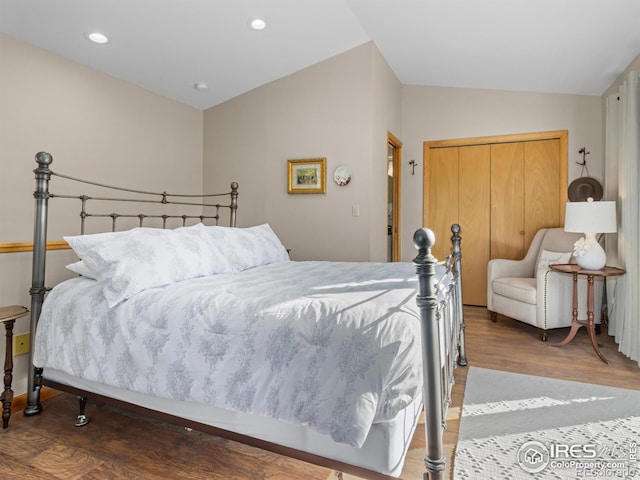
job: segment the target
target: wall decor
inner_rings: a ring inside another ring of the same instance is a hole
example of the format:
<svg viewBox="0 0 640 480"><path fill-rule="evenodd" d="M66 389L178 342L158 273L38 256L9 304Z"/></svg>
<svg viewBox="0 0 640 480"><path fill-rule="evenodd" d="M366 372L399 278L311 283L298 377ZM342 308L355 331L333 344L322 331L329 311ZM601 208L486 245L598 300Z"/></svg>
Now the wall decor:
<svg viewBox="0 0 640 480"><path fill-rule="evenodd" d="M304 159L288 160L288 194L294 194L304 193L311 194L322 194L326 193L326 158L313 158L309 159Z"/></svg>
<svg viewBox="0 0 640 480"><path fill-rule="evenodd" d="M350 167L346 165L342 165L337 167L334 173L334 180L337 185L342 186L346 186L351 181L352 177L352 172Z"/></svg>

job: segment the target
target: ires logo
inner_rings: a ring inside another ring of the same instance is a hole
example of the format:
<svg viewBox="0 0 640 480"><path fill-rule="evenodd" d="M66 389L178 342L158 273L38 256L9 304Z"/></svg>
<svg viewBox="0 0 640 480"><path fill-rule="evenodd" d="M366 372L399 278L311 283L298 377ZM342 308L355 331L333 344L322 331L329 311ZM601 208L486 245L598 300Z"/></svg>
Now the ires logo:
<svg viewBox="0 0 640 480"><path fill-rule="evenodd" d="M596 444L576 444L572 445L557 443L551 443L546 445L538 441L529 441L522 444L517 453L517 463L523 470L529 473L539 473L551 464L555 467L566 468L579 467L586 461L595 459L598 455L598 449Z"/></svg>
<svg viewBox="0 0 640 480"><path fill-rule="evenodd" d="M637 442L633 441L626 444L603 445L599 448L597 444L590 443L582 444L544 443L537 441L526 441L519 449L517 453L517 463L525 471L529 473L537 473L549 467L555 471L562 470L570 470L579 478L628 478L635 477L640 471L636 470Z"/></svg>
<svg viewBox="0 0 640 480"><path fill-rule="evenodd" d="M549 451L549 455L551 459L561 460L564 459L592 459L596 458L598 454L598 450L596 444L578 444L572 445L551 443L548 447Z"/></svg>

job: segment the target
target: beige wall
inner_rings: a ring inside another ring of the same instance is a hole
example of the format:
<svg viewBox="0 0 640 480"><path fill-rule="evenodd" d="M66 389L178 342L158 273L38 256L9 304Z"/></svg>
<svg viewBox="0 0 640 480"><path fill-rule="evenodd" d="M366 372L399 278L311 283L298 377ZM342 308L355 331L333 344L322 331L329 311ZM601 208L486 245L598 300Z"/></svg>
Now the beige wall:
<svg viewBox="0 0 640 480"><path fill-rule="evenodd" d="M575 163L582 160L582 155L577 152L583 146L592 153L586 157L590 176L603 180L602 116L599 97L591 96L510 92L503 91L414 86L404 86L402 106L403 162L403 226L402 258L408 261L416 255L411 240L414 231L422 223L423 165L423 141L559 130L568 130L568 172L569 182L580 176L582 168ZM415 159L419 166L412 177L408 161Z"/></svg>
<svg viewBox="0 0 640 480"><path fill-rule="evenodd" d="M54 158L52 170L101 182L159 191L198 192L202 190L202 152L203 112L154 94L140 88L0 34L0 242L27 242L32 240L35 153L42 150L50 152ZM31 258L29 253L0 254L0 306L16 304L29 305ZM51 252L47 271L49 285L66 275L63 267L74 257L68 252ZM49 240L59 240L63 232L78 231L78 212L59 215L53 210L51 219L61 220L67 230L57 229L50 219L50 226L54 230ZM15 357L14 390L19 394L26 390L26 356ZM28 331L28 319L19 319L14 330L17 335ZM4 340L0 344L0 358L4 358Z"/></svg>
<svg viewBox="0 0 640 480"><path fill-rule="evenodd" d="M269 222L296 259L384 261L386 252L386 135L388 130L403 142L402 257L408 261L416 255L410 239L422 220L422 143L428 140L567 129L569 133L569 182L580 175L578 149L584 146L592 153L588 158L590 175L602 180L602 117L599 97L524 93L432 87L402 86L372 42L264 86L203 112L193 109L17 41L0 34L0 161L2 165L0 196L0 243L31 240L34 153L44 149L54 154L54 170L109 183L127 183L136 188L181 191L226 191L231 181L240 182L239 226ZM287 195L287 159L327 157L327 195ZM30 258L28 254L0 254L0 305L27 304L30 279ZM353 168L353 180L347 187L339 187L331 180L334 169L345 163ZM24 392L26 356L16 358L16 393ZM60 272L72 256L58 252L51 255L53 270ZM27 331L27 320L18 322L16 333ZM414 158L419 166L412 177L409 162ZM360 206L360 217L352 217L352 206Z"/></svg>
<svg viewBox="0 0 640 480"><path fill-rule="evenodd" d="M386 236L386 130L399 135L401 117L400 113L401 85L373 44L369 43L259 88L206 111L204 117L204 168L205 190L216 191L236 180L240 186L238 224L244 226L269 222L296 260L385 260ZM287 159L327 157L327 193L323 195L287 195ZM334 169L343 163L352 167L353 179L349 185L340 188L332 180ZM351 216L353 205L359 205L360 217Z"/></svg>

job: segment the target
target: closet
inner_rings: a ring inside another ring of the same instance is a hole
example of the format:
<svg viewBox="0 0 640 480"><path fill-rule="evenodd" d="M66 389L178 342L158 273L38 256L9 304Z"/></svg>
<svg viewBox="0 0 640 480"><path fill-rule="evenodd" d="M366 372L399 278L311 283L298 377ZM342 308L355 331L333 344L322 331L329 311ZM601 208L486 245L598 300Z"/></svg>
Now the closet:
<svg viewBox="0 0 640 480"><path fill-rule="evenodd" d="M445 255L452 222L460 224L463 243L463 302L468 305L486 305L486 265L491 258L521 259L525 254L532 239L539 228L561 226L564 220L564 205L567 199L567 130L526 134L424 142L424 167L423 224L435 231L437 242L433 252L438 259Z"/></svg>

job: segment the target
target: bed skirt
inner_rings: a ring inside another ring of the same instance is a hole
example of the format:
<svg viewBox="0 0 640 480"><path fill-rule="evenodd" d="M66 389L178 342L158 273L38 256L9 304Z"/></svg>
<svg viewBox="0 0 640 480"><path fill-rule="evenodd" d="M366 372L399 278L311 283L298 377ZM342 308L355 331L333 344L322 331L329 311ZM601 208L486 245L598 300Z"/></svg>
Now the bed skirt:
<svg viewBox="0 0 640 480"><path fill-rule="evenodd" d="M227 410L199 403L179 401L147 395L77 378L60 371L48 368L44 372L44 382L64 385L166 414L254 438L350 465L394 477L400 476L406 455L422 411L422 400L418 399L403 410L391 421L373 424L363 446L359 448L335 442L329 437L306 427L263 416Z"/></svg>

